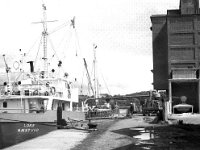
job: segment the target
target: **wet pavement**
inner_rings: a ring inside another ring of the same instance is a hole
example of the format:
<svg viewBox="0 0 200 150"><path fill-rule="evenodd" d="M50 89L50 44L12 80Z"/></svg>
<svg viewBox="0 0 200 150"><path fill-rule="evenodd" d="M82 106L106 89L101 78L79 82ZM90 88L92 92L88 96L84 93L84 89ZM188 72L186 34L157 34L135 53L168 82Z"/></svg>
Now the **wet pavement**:
<svg viewBox="0 0 200 150"><path fill-rule="evenodd" d="M100 120L96 121L98 130L89 133L84 131L69 130L61 130L55 131L43 136L19 144L6 149L53 149L59 149L67 150L65 149L80 150L142 150L200 150L200 125L188 124L171 125L165 124L154 124L152 123L155 117L147 117L136 115L132 117L134 118L129 118L113 120Z"/></svg>
<svg viewBox="0 0 200 150"><path fill-rule="evenodd" d="M117 121L106 129L103 126L99 128L98 135L97 132L92 133L77 147L73 150L103 150L101 149L107 150L111 150L109 149L116 150L154 150L200 150L200 125L184 124L177 125L157 124L151 124L154 118L152 117L135 116L132 118L122 119Z"/></svg>
<svg viewBox="0 0 200 150"><path fill-rule="evenodd" d="M128 128L112 131L118 134L122 134L133 138L135 141L131 144L117 148L115 149L117 150L121 149L126 150L138 149L161 150L199 150L200 148L200 126L198 125L192 125L189 124L185 125L163 125L159 126L143 127Z"/></svg>

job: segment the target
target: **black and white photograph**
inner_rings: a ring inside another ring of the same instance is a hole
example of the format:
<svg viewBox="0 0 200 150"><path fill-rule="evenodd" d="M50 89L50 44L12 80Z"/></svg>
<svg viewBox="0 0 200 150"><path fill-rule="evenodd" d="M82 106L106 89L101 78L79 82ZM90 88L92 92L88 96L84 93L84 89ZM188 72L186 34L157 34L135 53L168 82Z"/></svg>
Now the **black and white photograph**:
<svg viewBox="0 0 200 150"><path fill-rule="evenodd" d="M199 0L63 0L0 0L0 149L5 150L199 150L200 144L200 7Z"/></svg>

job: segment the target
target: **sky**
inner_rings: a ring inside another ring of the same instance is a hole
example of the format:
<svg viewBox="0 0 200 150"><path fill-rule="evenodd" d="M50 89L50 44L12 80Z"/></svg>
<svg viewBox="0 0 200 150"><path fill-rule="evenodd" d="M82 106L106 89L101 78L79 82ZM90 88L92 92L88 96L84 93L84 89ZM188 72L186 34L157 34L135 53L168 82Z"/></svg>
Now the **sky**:
<svg viewBox="0 0 200 150"><path fill-rule="evenodd" d="M101 87L101 93L108 93L112 95L121 94L128 94L136 92L144 91L153 89L153 75L151 71L153 69L152 54L152 34L150 30L151 25L150 16L157 14L166 14L167 9L179 9L179 0L120 0L45 0L0 0L0 16L1 20L0 33L0 55L6 54L6 58L10 67L13 67L13 63L19 60L20 56L19 49L24 53L29 53L30 56L36 56L29 51L37 52L38 48L36 44L41 35L42 25L32 23L42 21L42 4L45 3L47 10L47 20L57 20L48 24L48 32L53 31L58 26L64 23L71 25L69 21L75 16L76 26L76 32L70 30L70 26L60 30L56 33L49 35L54 46L52 54L56 51L59 58L65 59L64 66L72 80L75 75L79 84L86 84L87 80L84 72L84 68L82 58L86 58L88 65L89 72L92 72L93 48L93 44L97 45L96 53L97 63L97 74ZM3 57L0 57L0 71L5 72L5 65L3 61ZM62 42L64 46L59 46ZM63 37L58 39L58 36Z"/></svg>

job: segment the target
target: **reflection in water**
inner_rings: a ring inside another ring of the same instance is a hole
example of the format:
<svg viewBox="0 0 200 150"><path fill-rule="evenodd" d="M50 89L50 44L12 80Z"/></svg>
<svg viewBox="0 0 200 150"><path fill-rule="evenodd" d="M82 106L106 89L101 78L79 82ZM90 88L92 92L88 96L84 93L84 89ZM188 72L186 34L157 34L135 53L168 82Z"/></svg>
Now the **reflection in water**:
<svg viewBox="0 0 200 150"><path fill-rule="evenodd" d="M129 130L140 131L144 131L146 129L144 128L129 128Z"/></svg>
<svg viewBox="0 0 200 150"><path fill-rule="evenodd" d="M135 136L133 137L139 139L144 140L148 140L152 139L152 135L149 133L143 133L140 135Z"/></svg>
<svg viewBox="0 0 200 150"><path fill-rule="evenodd" d="M133 136L133 138L138 139L138 140L136 144L137 145L146 144L150 144L150 145L155 143L151 140L157 138L157 136L155 134L154 129L147 130L144 128L136 128L134 129L140 132L140 135ZM150 149L148 147L145 148Z"/></svg>
<svg viewBox="0 0 200 150"><path fill-rule="evenodd" d="M148 150L152 148L148 147L143 147L143 149L144 149Z"/></svg>

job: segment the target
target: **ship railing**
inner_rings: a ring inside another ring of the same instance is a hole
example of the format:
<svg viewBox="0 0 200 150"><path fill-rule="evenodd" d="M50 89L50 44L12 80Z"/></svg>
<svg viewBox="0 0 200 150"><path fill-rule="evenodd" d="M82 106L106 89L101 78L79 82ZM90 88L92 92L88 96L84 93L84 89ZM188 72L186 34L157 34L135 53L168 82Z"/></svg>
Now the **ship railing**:
<svg viewBox="0 0 200 150"><path fill-rule="evenodd" d="M5 96L7 95L12 96L10 95L17 96L52 96L62 98L64 97L62 92L51 93L50 91L40 92L39 90L39 93L36 89L35 91L26 90L24 91L18 91L10 93L11 92L1 92L1 96Z"/></svg>
<svg viewBox="0 0 200 150"><path fill-rule="evenodd" d="M25 85L20 85L20 87L18 87L12 86L9 91L6 86L2 85L0 85L1 96L2 95L23 95L28 96L37 95L41 95L45 96L52 95L62 96L63 94L63 92L59 92L57 91L56 93L55 88L56 87L46 87L46 85L40 84L29 84Z"/></svg>
<svg viewBox="0 0 200 150"><path fill-rule="evenodd" d="M31 109L15 108L0 108L0 113L3 113L1 112L5 113L9 113L9 111L17 110L17 111L29 113L42 113L43 111L43 113L47 110L45 109L39 109L35 108ZM80 107L76 108L78 107L74 108L73 109L72 111L82 112L82 108ZM70 109L66 110L69 111L70 111Z"/></svg>
<svg viewBox="0 0 200 150"><path fill-rule="evenodd" d="M43 109L30 109L16 108L0 108L0 113L43 113L47 110Z"/></svg>
<svg viewBox="0 0 200 150"><path fill-rule="evenodd" d="M85 115L87 120L94 119L94 120L97 119L107 119L120 118L129 117L129 112L128 108L125 112L122 111L121 113L119 108L116 108L112 110L96 111L95 110L91 111L90 110L86 112L85 111Z"/></svg>
<svg viewBox="0 0 200 150"><path fill-rule="evenodd" d="M85 113L86 117L86 119L89 119L87 120L92 119L100 119L113 118L114 111L112 110L107 110L101 111L96 110L92 111L89 111Z"/></svg>

